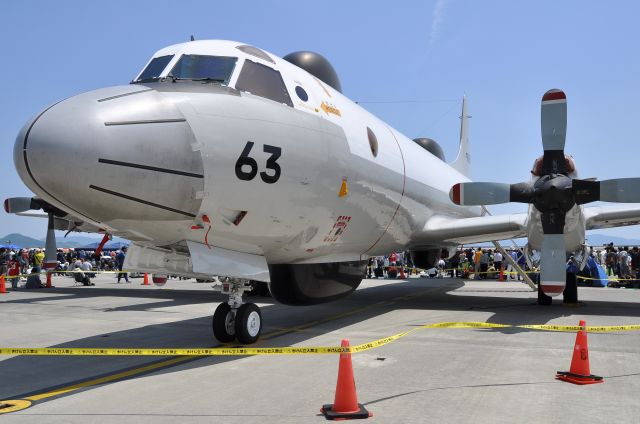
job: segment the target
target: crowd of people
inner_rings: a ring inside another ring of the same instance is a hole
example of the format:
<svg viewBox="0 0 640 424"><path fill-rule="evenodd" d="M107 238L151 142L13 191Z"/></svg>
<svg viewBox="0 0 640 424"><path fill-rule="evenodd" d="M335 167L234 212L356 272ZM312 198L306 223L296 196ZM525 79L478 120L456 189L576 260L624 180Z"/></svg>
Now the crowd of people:
<svg viewBox="0 0 640 424"><path fill-rule="evenodd" d="M496 249L488 249L479 247L475 248L460 249L449 259L441 259L437 265L438 273L443 275L447 274L451 277L482 279L495 279L502 272L505 279L522 280L522 276L516 272L516 269L508 259L503 257L502 253ZM529 269L525 256L519 249L509 249L505 251L521 269L525 271L538 271Z"/></svg>
<svg viewBox="0 0 640 424"><path fill-rule="evenodd" d="M428 277L443 277L448 275L453 278L492 279L497 278L502 271L504 280L522 280L523 278L512 264L499 250L495 249L477 247L460 249L450 258L441 258L433 268L422 272ZM598 279L597 272L597 265L601 266L605 271L607 276L616 281L640 281L640 248L636 246L630 248L626 246L616 247L611 243L601 248L589 248L583 269L579 268L583 261L572 256L567 260L567 271L574 273L586 279ZM392 252L391 254L370 259L368 277L396 278L399 274L397 270L403 268L409 274L414 269L409 252ZM535 280L539 269L530 267L521 249L507 249L506 252L520 268L531 276Z"/></svg>
<svg viewBox="0 0 640 424"><path fill-rule="evenodd" d="M442 277L447 275L454 278L495 279L502 272L504 279L523 280L512 264L498 249L474 248L459 249L451 258L441 258L433 269L424 271L428 277ZM129 282L128 274L122 270L127 249L123 247L119 250L110 250L97 255L94 250L57 249L55 273L71 276L84 285L94 285L91 280L99 271L117 271L118 284L124 277L125 283ZM578 263L571 257L567 264L568 270L581 275L593 275L597 265L605 269L608 277L615 277L619 280L631 280L640 279L640 250L637 246L631 247L615 247L611 243L601 248L591 248L583 270L578 269ZM35 288L44 287L39 277L45 261L45 252L41 249L13 249L0 248L0 274L5 275L11 283L12 288L16 289L22 279L26 280L25 288ZM371 258L369 262L368 277L396 278L402 272L410 273L415 270L410 252L393 252L389 255ZM521 269L530 273L537 273L537 269L530 269L523 253L518 248L505 251Z"/></svg>
<svg viewBox="0 0 640 424"><path fill-rule="evenodd" d="M367 273L368 278L378 277L389 278L395 278L399 275L398 270L401 268L410 270L414 268L411 259L410 253L401 251L402 252L393 252L389 255L370 258Z"/></svg>
<svg viewBox="0 0 640 424"><path fill-rule="evenodd" d="M594 261L605 269L607 276L615 276L619 279L635 279L640 276L640 249L636 246L630 248L627 246L615 248L611 242L609 245L605 246L601 249L591 249L590 254Z"/></svg>
<svg viewBox="0 0 640 424"><path fill-rule="evenodd" d="M57 249L56 260L56 265L53 273L71 276L84 285L94 285L91 280L97 272L118 270L118 284L123 276L125 281L129 283L128 274L122 271L127 249L125 245L119 250L111 250L96 254L95 250L73 249ZM13 289L19 288L19 284L22 279L26 280L25 289L45 287L40 278L40 274L45 261L45 252L40 248L28 249L15 249L0 248L0 274L5 275L11 283Z"/></svg>
<svg viewBox="0 0 640 424"><path fill-rule="evenodd" d="M440 258L433 268L421 271L425 276L439 278L446 276L463 278L488 279L496 278L501 269L507 278L518 280L522 279L510 262L503 258L500 252L492 249L472 248L458 250L451 258ZM415 270L409 252L393 252L389 255L370 258L368 277L396 278L399 269L403 269L410 273ZM508 250L507 252L522 269L529 271L524 255L518 250Z"/></svg>

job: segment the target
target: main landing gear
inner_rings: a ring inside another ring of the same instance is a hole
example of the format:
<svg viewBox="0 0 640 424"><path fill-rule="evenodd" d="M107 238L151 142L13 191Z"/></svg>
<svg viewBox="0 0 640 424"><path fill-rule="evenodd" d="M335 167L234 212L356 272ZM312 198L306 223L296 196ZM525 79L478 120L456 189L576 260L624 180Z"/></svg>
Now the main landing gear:
<svg viewBox="0 0 640 424"><path fill-rule="evenodd" d="M229 295L229 301L226 303L221 303L216 309L212 321L212 327L215 338L224 343L229 343L236 339L242 344L250 344L254 343L259 339L262 329L262 318L260 310L257 305L250 303L243 303L242 298L244 293L253 290L249 280L228 278L220 281L222 283L213 287L223 294Z"/></svg>

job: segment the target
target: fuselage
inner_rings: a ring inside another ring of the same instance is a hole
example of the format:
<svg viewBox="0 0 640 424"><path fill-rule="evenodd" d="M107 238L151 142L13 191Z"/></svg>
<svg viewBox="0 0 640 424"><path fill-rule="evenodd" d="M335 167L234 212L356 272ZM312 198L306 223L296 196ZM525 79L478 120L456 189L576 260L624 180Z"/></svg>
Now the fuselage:
<svg viewBox="0 0 640 424"><path fill-rule="evenodd" d="M37 195L58 208L103 230L145 244L179 249L189 240L240 252L263 255L269 263L303 263L358 260L371 256L434 242L424 231L426 221L435 215L458 218L479 216L479 209L454 205L447 196L452 185L469 179L313 75L267 52L239 48L243 44L229 41L196 41L168 47L157 52L132 84L96 90L66 99L46 109L25 125L15 143L14 160L22 180ZM189 78L189 73L203 66L213 66L219 79ZM207 64L197 65L202 58L213 57Z"/></svg>

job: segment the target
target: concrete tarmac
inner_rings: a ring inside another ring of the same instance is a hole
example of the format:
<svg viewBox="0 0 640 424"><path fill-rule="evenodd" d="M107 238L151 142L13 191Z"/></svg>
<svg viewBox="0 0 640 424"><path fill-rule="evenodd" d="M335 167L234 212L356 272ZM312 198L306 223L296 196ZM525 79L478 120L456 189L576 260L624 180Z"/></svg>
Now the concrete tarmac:
<svg viewBox="0 0 640 424"><path fill-rule="evenodd" d="M640 414L640 332L589 333L590 372L604 377L605 383L581 387L553 379L557 370L569 371L576 333L549 332L507 328L503 329L422 329L387 345L352 355L358 398L374 415L369 422L390 423L585 423L638 422ZM283 356L179 357L139 357L0 356L0 400L32 399L31 407L4 414L0 401L0 421L8 423L305 423L326 421L318 411L323 404L333 403L338 364L338 355L289 355ZM270 297L248 298L261 306L264 321L263 338L254 346L338 346L344 337L353 345L373 341L425 324L449 321L475 321L506 324L548 324L575 325L584 318L589 326L640 324L640 290L579 287L579 296L585 306L565 307L558 298L549 308L536 305L536 295L523 283L416 278L407 280L365 280L353 295L332 303L307 307L290 307L273 303ZM114 275L98 275L95 287L74 287L71 277L54 277L54 289L10 291L0 295L0 347L217 347L211 333L211 314L224 297L211 291L209 283L171 280L162 288L142 285L142 278L116 285Z"/></svg>

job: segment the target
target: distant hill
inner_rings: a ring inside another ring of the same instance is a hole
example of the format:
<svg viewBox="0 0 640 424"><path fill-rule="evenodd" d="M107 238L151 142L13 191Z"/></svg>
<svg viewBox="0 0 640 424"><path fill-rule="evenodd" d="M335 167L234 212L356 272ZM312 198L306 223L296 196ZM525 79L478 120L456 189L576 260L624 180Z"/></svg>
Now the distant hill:
<svg viewBox="0 0 640 424"><path fill-rule="evenodd" d="M12 233L0 238L0 244L13 244L25 248L45 248L45 239L37 239L16 233ZM75 248L84 246L101 241L101 236L96 237L86 236L70 236L66 238L60 236L56 236L56 243L59 248ZM111 242L129 242L126 240L115 236Z"/></svg>
<svg viewBox="0 0 640 424"><path fill-rule="evenodd" d="M22 247L32 248L39 247L44 247L44 243L43 241L16 233L12 233L0 238L0 244L11 244L16 245Z"/></svg>
<svg viewBox="0 0 640 424"><path fill-rule="evenodd" d="M79 236L69 236L66 238L56 237L58 247L67 247L74 248L86 246L92 244L99 243L102 238L101 234L99 237ZM111 245L111 244L124 242L125 243L129 243L129 241L119 237L113 237L113 239L107 243L107 246Z"/></svg>
<svg viewBox="0 0 640 424"><path fill-rule="evenodd" d="M605 234L589 234L587 231L586 239L587 245L594 246L602 246L609 243L613 242L614 246L640 246L640 240L636 239L630 239L621 237L609 236Z"/></svg>

